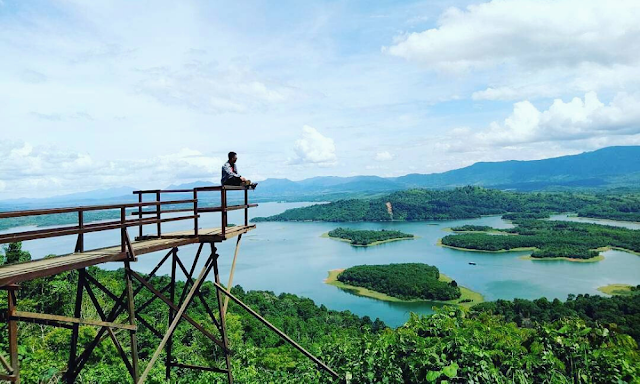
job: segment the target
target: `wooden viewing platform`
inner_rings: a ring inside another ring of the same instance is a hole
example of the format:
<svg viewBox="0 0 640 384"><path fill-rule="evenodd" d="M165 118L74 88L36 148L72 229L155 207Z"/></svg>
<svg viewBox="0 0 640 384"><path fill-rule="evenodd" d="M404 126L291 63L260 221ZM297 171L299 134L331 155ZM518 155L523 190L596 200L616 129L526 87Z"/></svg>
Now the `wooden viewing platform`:
<svg viewBox="0 0 640 384"><path fill-rule="evenodd" d="M68 271L114 261L124 261L127 257L127 253L118 246L109 247L79 252L31 261L0 267L0 287L19 283L37 278L49 276ZM158 238L143 239L131 242L132 249L136 256L179 247L190 244L201 243L211 243L220 242L243 234L255 228L255 225L242 225L229 228L223 236L221 228L205 229L199 229L199 235L195 235L193 230L168 233Z"/></svg>
<svg viewBox="0 0 640 384"><path fill-rule="evenodd" d="M7 290L7 308L0 319L8 324L9 362L0 352L0 362L6 373L0 369L0 380L20 383L17 322L28 322L71 329L69 361L63 379L66 383L74 383L96 346L108 338L112 341L134 383L144 383L150 371L165 349L166 379L171 380L172 368L184 368L225 373L229 383L233 383L230 358L232 353L227 340L225 317L229 300L233 301L310 359L321 369L338 379L338 374L230 293L242 235L257 227L249 223L248 209L258 205L248 203L248 188L232 186L213 186L190 189L133 191L138 197L138 203L86 206L18 211L0 212L0 219L59 214L77 214L77 224L1 234L0 244L72 235L77 235L74 252L64 255L0 266L0 289ZM73 317L20 311L17 307L19 284L31 280L58 274L68 271L78 271L78 279ZM181 320L186 321L221 349L226 360L226 367L203 367L178 362L172 354L173 333ZM124 266L126 289L120 293L111 291L90 274L86 268L108 262L122 262ZM140 316L151 301L138 305L135 297L144 289L150 291L155 299L162 300L168 307L167 331L161 332ZM143 373L139 370L137 331L139 326L146 327L161 340ZM236 245L227 286L221 285L216 244L236 237ZM88 233L119 230L118 245L89 250L85 249L84 235ZM219 335L213 334L187 314L188 307L196 298L202 303ZM148 275L142 275L134 271L131 266L141 256L160 251L168 251ZM211 310L200 288L212 270L218 311ZM78 354L79 325L99 327L97 336ZM92 211L119 211L119 219L85 223L85 213ZM160 288L154 284L156 273L167 260L171 260L171 283ZM221 227L204 229L199 227L200 215L215 212L221 215ZM186 266L178 255L178 248L190 244L199 244L191 266ZM208 192L220 193L220 207L199 206L198 196ZM82 303L85 290L100 318L87 319L82 316ZM164 233L163 222L190 221L193 229ZM232 226L228 225L228 211L244 210L244 223ZM244 193L244 204L227 205L227 191L239 191ZM94 287L115 303L111 308L103 308L94 294ZM124 348L113 329L124 330L130 337L128 348ZM181 272L186 282L181 292L176 292L176 272ZM181 200L162 200L162 196L168 194L189 197ZM138 234L132 241L127 230L132 227L138 227ZM127 323L118 323L119 316L127 313ZM207 256L202 250L208 243L211 251ZM150 195L154 200L143 201ZM199 265L200 273L196 274Z"/></svg>

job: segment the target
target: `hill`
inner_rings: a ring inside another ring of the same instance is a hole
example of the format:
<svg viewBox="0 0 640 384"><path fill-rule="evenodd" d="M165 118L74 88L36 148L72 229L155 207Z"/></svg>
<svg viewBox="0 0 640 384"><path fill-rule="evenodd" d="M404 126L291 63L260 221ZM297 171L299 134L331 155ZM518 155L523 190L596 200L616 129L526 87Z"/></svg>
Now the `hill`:
<svg viewBox="0 0 640 384"><path fill-rule="evenodd" d="M252 201L333 201L345 198L371 197L395 191L413 188L448 189L468 185L474 185L506 190L529 191L600 191L617 188L623 191L640 190L640 146L615 146L575 155L528 161L479 162L463 168L432 174L411 174L399 177L387 178L376 176L337 177L333 176L315 177L297 181L281 178L272 178L261 181L259 187L252 194ZM120 187L38 199L17 199L0 201L0 210L25 209L46 206L61 206L94 201L133 201L132 187ZM217 174L212 177L215 181L198 181L182 184L169 185L165 189L187 189L218 184Z"/></svg>
<svg viewBox="0 0 640 384"><path fill-rule="evenodd" d="M267 221L330 221L335 222L358 221L386 221L397 220L402 221L445 220L475 218L485 215L505 214L510 212L517 213L512 219L533 215L540 218L548 217L550 213L561 212L576 212L581 216L595 217L633 221L640 221L640 194L618 195L606 195L566 193L534 193L514 192L470 186L448 190L434 190L418 189L395 192L378 198L368 199L350 199L289 210L267 218L254 218L254 222Z"/></svg>

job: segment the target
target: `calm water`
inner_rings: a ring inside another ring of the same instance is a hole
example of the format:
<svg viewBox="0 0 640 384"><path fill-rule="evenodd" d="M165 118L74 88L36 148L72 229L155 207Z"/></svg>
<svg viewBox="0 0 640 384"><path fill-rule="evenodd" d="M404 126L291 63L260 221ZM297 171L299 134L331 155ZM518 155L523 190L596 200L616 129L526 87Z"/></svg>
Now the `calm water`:
<svg viewBox="0 0 640 384"><path fill-rule="evenodd" d="M407 320L411 311L425 314L432 313L432 303L391 303L360 297L323 283L329 270L363 264L382 264L408 262L421 262L434 265L461 284L484 295L486 300L522 298L531 299L542 297L565 299L569 293L598 294L597 287L611 283L640 284L640 257L620 251L605 251L605 260L595 263L579 263L564 261L532 261L518 259L529 252L479 253L448 249L435 245L438 239L448 234L443 228L464 224L487 225L499 228L506 228L512 226L497 216L441 222L399 223L259 223L257 229L245 235L242 241L233 284L240 284L246 289L272 290L276 293L288 292L307 297L331 309L348 310L361 316L378 317L391 326L401 325ZM369 248L353 247L346 243L319 237L339 225L359 229L393 229L417 235L419 239L389 243ZM75 243L75 236L27 241L23 245L36 259L50 254L70 253ZM86 248L118 244L118 231L86 234ZM306 203L264 203L252 210L252 216L265 216L275 214L289 208L310 205ZM235 241L231 240L219 246L222 281L226 282L232 259ZM139 271L149 272L164 253L142 255L134 267ZM180 254L185 262L191 262L198 246L180 247ZM219 216L209 214L200 219L203 227L219 227ZM166 223L165 231L188 229L191 222ZM242 212L230 212L230 222L241 223ZM118 269L121 263L105 264L106 269ZM638 224L617 223L635 229ZM160 274L169 272L167 267L160 270ZM553 219L567 219L562 214ZM478 265L469 265L470 260Z"/></svg>

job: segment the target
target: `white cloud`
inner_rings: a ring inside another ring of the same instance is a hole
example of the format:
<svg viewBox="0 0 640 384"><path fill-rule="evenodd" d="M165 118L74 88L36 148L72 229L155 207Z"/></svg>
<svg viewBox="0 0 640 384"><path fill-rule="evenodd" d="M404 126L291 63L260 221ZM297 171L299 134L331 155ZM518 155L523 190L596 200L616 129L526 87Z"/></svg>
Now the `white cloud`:
<svg viewBox="0 0 640 384"><path fill-rule="evenodd" d="M223 67L215 63L205 63L194 61L177 69L169 68L153 68L141 71L145 77L138 85L138 90L166 104L187 106L202 112L215 114L228 112L235 113L244 113L264 110L269 106L292 100L295 95L298 100L304 95L296 89L276 82L258 78L257 74L249 70L233 66Z"/></svg>
<svg viewBox="0 0 640 384"><path fill-rule="evenodd" d="M322 135L318 130L305 124L303 128L302 138L296 140L294 148L295 157L289 161L292 164L315 164L325 166L335 165L337 162L337 157L335 151L335 145L333 139Z"/></svg>
<svg viewBox="0 0 640 384"><path fill-rule="evenodd" d="M383 152L378 152L375 157L375 160L378 161L384 162L385 161L390 161L394 159L396 157L388 151L381 151Z"/></svg>
<svg viewBox="0 0 640 384"><path fill-rule="evenodd" d="M33 147L28 143L0 142L0 172L3 176L0 187L11 185L11 196L42 197L76 191L80 187L84 189L93 189L125 185L136 187L160 187L176 182L192 181L198 179L217 180L223 162L221 158L204 154L196 150L185 148L175 153L144 159L122 159L111 161L95 161L88 153L76 153L51 147ZM1 191L8 192L5 188L0 188Z"/></svg>
<svg viewBox="0 0 640 384"><path fill-rule="evenodd" d="M472 147L488 147L518 145L529 143L594 139L606 137L632 135L640 134L640 94L634 94L618 93L609 104L602 103L594 92L586 93L584 98L575 97L569 103L557 98L547 110L539 111L530 101L522 101L514 104L513 113L502 122L494 122L486 129L474 133L468 128L453 129L449 135L449 143L445 144L450 150L467 150ZM459 137L466 137L460 142Z"/></svg>
<svg viewBox="0 0 640 384"><path fill-rule="evenodd" d="M472 95L476 100L512 100L535 97L556 97L564 92L585 92L602 89L615 89L640 82L640 2L633 0L600 1L596 0L494 0L489 2L470 6L464 9L450 8L441 15L436 28L397 36L393 45L383 48L383 52L418 63L427 68L443 72L456 73L474 72L488 80L489 87Z"/></svg>

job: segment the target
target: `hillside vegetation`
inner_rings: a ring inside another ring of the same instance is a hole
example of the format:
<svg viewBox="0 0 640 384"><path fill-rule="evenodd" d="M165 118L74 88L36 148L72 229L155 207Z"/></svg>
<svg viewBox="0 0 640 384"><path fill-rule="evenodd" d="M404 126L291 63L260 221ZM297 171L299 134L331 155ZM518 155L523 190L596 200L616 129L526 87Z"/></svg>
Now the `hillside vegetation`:
<svg viewBox="0 0 640 384"><path fill-rule="evenodd" d="M393 240L410 239L414 238L414 235L392 230L357 230L339 227L327 233L329 237L347 240L353 245L357 245L364 246Z"/></svg>
<svg viewBox="0 0 640 384"><path fill-rule="evenodd" d="M440 275L437 267L419 263L404 263L400 264L378 265L368 265L354 266L346 269L337 276L338 281L349 285L363 287L395 297L406 300L418 299L446 301L459 298L461 294L460 289L455 281L448 283L439 281Z"/></svg>
<svg viewBox="0 0 640 384"><path fill-rule="evenodd" d="M467 313L448 306L429 317L413 315L406 324L396 329L387 329L381 321L330 310L308 299L285 293L278 295L265 291L245 291L237 285L231 292L337 371L343 377L349 373L353 384L381 382L393 384L414 384L435 382L464 383L600 383L637 382L640 375L640 357L636 341L629 334L640 337L640 296L605 298L587 295L569 298L567 302L541 300L486 303ZM227 321L235 382L242 383L316 384L336 382L317 370L312 363L231 301ZM21 323L18 342L23 383L59 383L67 363L71 330ZM17 293L19 309L69 316L74 312L69 293L74 291L78 276L75 271L24 283ZM173 346L174 357L181 363L223 367L223 357L209 341L183 321L176 330ZM126 369L111 341L107 338L97 347L77 382L121 384L126 378ZM226 378L220 374L174 368L172 383L226 383ZM145 367L160 339L139 322L138 336L141 365ZM125 289L123 271L106 271L91 267L88 272L116 293ZM162 333L167 328L167 307L157 299L141 315ZM188 314L211 331L216 331L200 301L194 301ZM202 290L209 307L218 311L212 283L205 281ZM79 340L82 349L96 334L96 327L81 326ZM148 382L164 383L164 365L160 361L153 368ZM84 318L98 319L86 294L82 305ZM29 258L18 247L13 247L5 259ZM94 291L101 305L111 306L112 301L98 290ZM1 326L0 348L7 350L6 325ZM169 276L158 276L151 281L159 287L169 283ZM142 303L152 296L143 290L137 299ZM125 337L119 336L127 353L129 348ZM3 295L0 305L7 306Z"/></svg>
<svg viewBox="0 0 640 384"><path fill-rule="evenodd" d="M407 221L466 219L489 215L515 213L548 217L551 213L568 212L577 212L579 216L587 216L623 220L640 221L640 194L616 195L607 195L564 193L527 193L509 192L470 186L448 190L434 190L416 189L397 192L376 199L352 199L288 210L280 214L264 218L254 218L253 222L268 221L327 221L338 222L361 221L388 221L392 220Z"/></svg>
<svg viewBox="0 0 640 384"><path fill-rule="evenodd" d="M523 248L535 248L530 257L537 258L549 258L562 257L580 259L589 259L599 256L597 249L609 247L620 248L640 253L640 230L634 230L621 227L584 223L544 220L517 220L515 228L490 230L507 234L513 234L517 236L499 236L482 233L488 230L484 227L480 228L480 233L468 233L479 230L470 225L451 229L455 231L462 231L466 233L445 236L440 242L444 245L472 250L495 251Z"/></svg>

